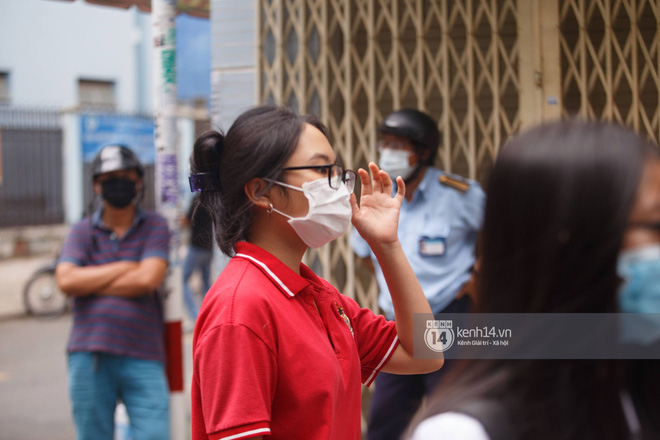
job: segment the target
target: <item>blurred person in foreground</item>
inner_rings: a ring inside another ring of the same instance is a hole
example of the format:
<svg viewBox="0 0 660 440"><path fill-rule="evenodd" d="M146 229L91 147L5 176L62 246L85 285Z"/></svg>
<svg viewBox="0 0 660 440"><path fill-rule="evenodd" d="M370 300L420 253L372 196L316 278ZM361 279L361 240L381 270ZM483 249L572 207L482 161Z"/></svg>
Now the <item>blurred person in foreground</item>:
<svg viewBox="0 0 660 440"><path fill-rule="evenodd" d="M164 349L162 307L156 290L164 279L168 263L169 233L165 219L156 213L142 211L137 205L143 190L144 169L136 156L127 146L110 145L102 148L92 162L94 195L101 197L102 205L95 213L73 225L65 242L56 271L57 282L61 290L74 298L73 325L67 349L69 384L77 440L113 439L115 406L120 399L127 406L133 440L169 439L169 392L164 366Z"/></svg>
<svg viewBox="0 0 660 440"><path fill-rule="evenodd" d="M540 126L515 137L502 148L490 176L481 248L481 266L478 280L476 311L483 313L616 313L629 299L618 296L620 281L616 266L625 254L627 238L633 229L655 224L660 220L658 157L652 145L631 131L618 126L593 122L564 121ZM639 361L610 360L518 360L467 360L446 377L429 401L412 436L413 440L444 439L484 440L508 439L659 439L657 416L659 387L657 368L640 372L646 377L631 377L630 367ZM640 199L655 207L647 211L643 221L631 215L639 212Z"/></svg>
<svg viewBox="0 0 660 440"><path fill-rule="evenodd" d="M627 230L624 235L623 248L618 261L618 272L624 281L619 291L620 310L625 313L655 314L655 324L660 313L660 160L656 157L646 161ZM645 359L637 359L628 362L626 374L630 381L629 387L642 421L657 420L657 415L660 410L660 361ZM656 352L660 352L660 328L648 328L644 338ZM660 428L657 424L651 427L647 422L644 427L644 438L660 438Z"/></svg>
<svg viewBox="0 0 660 440"><path fill-rule="evenodd" d="M475 249L477 234L482 222L485 195L477 182L446 173L433 167L440 140L440 134L435 121L426 113L412 109L401 109L388 115L379 128L380 139L378 148L380 156L379 166L391 176L395 187L397 175L405 181L406 196L402 204L397 234L405 253L431 307L433 313L464 313L469 311L471 302L469 291L472 286L470 282L475 259ZM377 377L370 407L367 440L399 439L422 402L423 398L431 393L440 379L455 364L453 360L445 361L445 365L437 372L420 375L399 375L382 373ZM353 250L376 276L379 287L379 305L388 320L395 320L395 315L391 296L381 268L366 242L355 228L351 240Z"/></svg>

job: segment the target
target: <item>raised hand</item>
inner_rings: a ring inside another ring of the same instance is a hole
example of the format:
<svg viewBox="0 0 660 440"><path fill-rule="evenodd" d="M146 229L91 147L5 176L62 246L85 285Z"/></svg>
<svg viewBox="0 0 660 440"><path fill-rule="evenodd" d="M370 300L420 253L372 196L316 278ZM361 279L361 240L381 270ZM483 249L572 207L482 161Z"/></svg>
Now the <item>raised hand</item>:
<svg viewBox="0 0 660 440"><path fill-rule="evenodd" d="M372 177L370 178L369 173L363 169L358 170L362 185L360 205L358 206L355 195L351 196L352 214L352 222L362 237L366 240L370 247L387 245L398 242L397 232L400 208L405 195L405 183L401 177L397 177L397 194L392 198L392 182L388 174L380 169L375 163L371 162L369 166Z"/></svg>

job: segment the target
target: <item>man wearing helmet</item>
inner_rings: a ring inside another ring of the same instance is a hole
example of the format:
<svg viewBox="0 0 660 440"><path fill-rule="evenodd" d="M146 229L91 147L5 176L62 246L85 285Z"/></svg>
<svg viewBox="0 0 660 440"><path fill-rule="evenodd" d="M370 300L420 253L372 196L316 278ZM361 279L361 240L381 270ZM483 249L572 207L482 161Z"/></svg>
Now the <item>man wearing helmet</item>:
<svg viewBox="0 0 660 440"><path fill-rule="evenodd" d="M390 113L379 128L379 166L395 180L400 175L406 183L406 197L401 207L398 234L405 253L425 293L433 313L460 313L469 311L470 299L465 293L475 261L474 251L478 232L482 221L485 196L478 182L447 174L432 167L439 145L440 134L434 120L428 114L412 109L403 109ZM382 373L376 378L376 387L372 397L367 436L368 440L400 439L425 395L429 394L441 375L453 363L446 360L442 370L425 375L404 376ZM351 239L353 250L376 275L380 289L379 305L389 320L395 319L392 302L385 280L376 260L366 243L354 229Z"/></svg>
<svg viewBox="0 0 660 440"><path fill-rule="evenodd" d="M163 326L160 300L155 291L164 279L168 263L169 234L166 221L156 213L142 211L136 205L143 187L143 167L131 149L118 144L102 147L92 163L94 194L101 197L102 205L96 212L73 225L65 242L56 271L58 285L62 291L74 298L73 325L67 348L69 384L73 415L78 439L111 439L113 435L115 406L120 398L126 406L134 439L169 439L169 396L164 367Z"/></svg>

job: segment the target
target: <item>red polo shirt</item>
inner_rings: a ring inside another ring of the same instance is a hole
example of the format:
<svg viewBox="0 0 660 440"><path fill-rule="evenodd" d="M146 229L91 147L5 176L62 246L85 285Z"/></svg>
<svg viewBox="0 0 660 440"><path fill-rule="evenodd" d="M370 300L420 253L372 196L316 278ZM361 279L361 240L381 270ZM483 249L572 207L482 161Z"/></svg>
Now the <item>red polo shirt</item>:
<svg viewBox="0 0 660 440"><path fill-rule="evenodd" d="M243 439L261 435L273 440L359 439L361 419L361 383L369 386L398 345L395 324L367 309L360 308L355 301L341 294L333 287L301 263L299 276L270 253L250 243L242 242L236 244L236 253L205 297L196 325L193 344L192 439Z"/></svg>

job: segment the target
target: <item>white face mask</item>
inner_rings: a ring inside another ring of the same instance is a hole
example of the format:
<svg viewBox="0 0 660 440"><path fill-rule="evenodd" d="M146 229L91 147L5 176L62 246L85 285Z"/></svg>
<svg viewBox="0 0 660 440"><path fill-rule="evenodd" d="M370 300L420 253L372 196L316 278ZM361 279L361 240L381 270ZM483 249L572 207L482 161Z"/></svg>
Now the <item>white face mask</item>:
<svg viewBox="0 0 660 440"><path fill-rule="evenodd" d="M280 182L273 182L279 185L303 192L308 200L309 208L307 216L294 218L274 208L272 210L288 218L288 222L307 246L314 248L318 248L341 236L349 225L352 215L352 209L350 203L350 194L346 185L342 183L339 189L334 189L329 186L327 177L303 183L302 189L297 187Z"/></svg>
<svg viewBox="0 0 660 440"><path fill-rule="evenodd" d="M418 164L409 165L411 156L416 153L408 151L389 148L383 148L380 152L380 156L379 167L388 173L392 179L396 179L397 176L401 176L405 180L411 175L416 168Z"/></svg>

